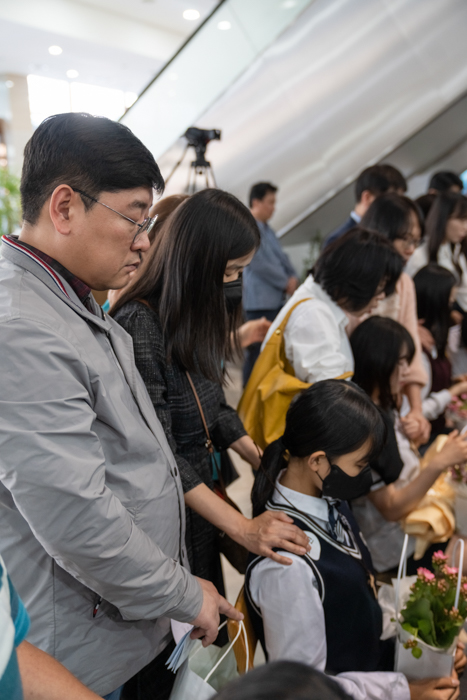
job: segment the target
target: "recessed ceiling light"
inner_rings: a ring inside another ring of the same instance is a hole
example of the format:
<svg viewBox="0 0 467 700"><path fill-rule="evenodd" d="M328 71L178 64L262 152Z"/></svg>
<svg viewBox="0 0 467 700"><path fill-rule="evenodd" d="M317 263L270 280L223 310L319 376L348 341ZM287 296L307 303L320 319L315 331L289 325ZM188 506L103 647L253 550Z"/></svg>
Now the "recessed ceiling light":
<svg viewBox="0 0 467 700"><path fill-rule="evenodd" d="M219 30L229 30L231 27L231 23L228 21L220 21L217 26Z"/></svg>
<svg viewBox="0 0 467 700"><path fill-rule="evenodd" d="M78 71L74 69L71 69L67 71L66 74L69 79L74 79L78 77L79 76L79 72Z"/></svg>
<svg viewBox="0 0 467 700"><path fill-rule="evenodd" d="M6 80L5 82L5 86L8 88L10 88L14 87L14 82L11 80Z"/></svg>
<svg viewBox="0 0 467 700"><path fill-rule="evenodd" d="M60 55L62 52L63 51L61 47L56 45L51 45L48 50L51 55Z"/></svg>
<svg viewBox="0 0 467 700"><path fill-rule="evenodd" d="M200 15L199 11L195 9L188 9L183 12L183 18L187 20L193 21L199 19Z"/></svg>

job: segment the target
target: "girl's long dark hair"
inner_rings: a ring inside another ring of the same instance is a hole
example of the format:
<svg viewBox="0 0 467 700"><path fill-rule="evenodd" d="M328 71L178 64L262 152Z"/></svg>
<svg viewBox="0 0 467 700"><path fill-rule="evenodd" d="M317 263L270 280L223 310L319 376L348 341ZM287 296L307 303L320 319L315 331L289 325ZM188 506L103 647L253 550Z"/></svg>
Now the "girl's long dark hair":
<svg viewBox="0 0 467 700"><path fill-rule="evenodd" d="M439 249L445 237L447 223L450 218L467 219L467 198L459 193L448 192L437 195L429 211L426 221L426 239L428 243L428 253L430 262L437 262ZM456 269L461 279L462 273L460 267L456 264Z"/></svg>
<svg viewBox="0 0 467 700"><path fill-rule="evenodd" d="M260 238L257 223L247 208L233 195L218 189L205 189L188 198L170 215L149 252L144 275L139 276L114 307L113 313L125 303L134 299L145 299L158 315L164 332L168 363L175 359L185 370L201 372L208 380L223 382L222 363L234 355L230 336L241 321L241 305L231 314L227 313L223 287L223 278L228 261L246 256L259 246Z"/></svg>
<svg viewBox="0 0 467 700"><path fill-rule="evenodd" d="M355 329L350 338L351 345L355 363L353 381L358 384L370 397L376 388L379 393L379 405L384 411L396 407L396 398L392 395L390 385L390 378L398 363L402 352L405 348L407 352L407 359L410 364L415 353L415 347L412 337L405 327L392 319L377 316L373 316L364 321Z"/></svg>
<svg viewBox="0 0 467 700"><path fill-rule="evenodd" d="M430 263L418 271L413 280L415 285L417 300L417 308L418 318L423 320L423 324L431 333L435 341L439 357L444 357L446 349L450 324L450 297L452 290L456 283L454 275L448 270L435 263Z"/></svg>
<svg viewBox="0 0 467 700"><path fill-rule="evenodd" d="M265 449L252 491L253 517L261 514L274 491L274 484L281 470L287 467L285 451L292 457L305 458L317 451L323 451L332 459L357 450L371 437L371 445L367 457L369 461L376 457L382 449L386 435L385 425L377 408L361 389L351 382L330 379L318 382L304 391L294 399L287 413L285 431L282 437L272 443Z"/></svg>

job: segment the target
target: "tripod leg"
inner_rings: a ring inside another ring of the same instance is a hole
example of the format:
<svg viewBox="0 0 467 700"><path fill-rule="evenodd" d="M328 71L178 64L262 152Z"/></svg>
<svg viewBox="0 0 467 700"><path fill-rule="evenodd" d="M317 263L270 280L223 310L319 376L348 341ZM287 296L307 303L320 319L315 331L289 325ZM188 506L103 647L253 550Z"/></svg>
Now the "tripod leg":
<svg viewBox="0 0 467 700"><path fill-rule="evenodd" d="M209 169L211 176L215 188L218 188L217 183L215 178L214 173L212 166L211 165Z"/></svg>
<svg viewBox="0 0 467 700"><path fill-rule="evenodd" d="M177 162L168 176L165 180L165 185L167 185L173 175L178 168L181 164L186 154L188 149L188 145L186 145L186 146L181 157L178 162Z"/></svg>

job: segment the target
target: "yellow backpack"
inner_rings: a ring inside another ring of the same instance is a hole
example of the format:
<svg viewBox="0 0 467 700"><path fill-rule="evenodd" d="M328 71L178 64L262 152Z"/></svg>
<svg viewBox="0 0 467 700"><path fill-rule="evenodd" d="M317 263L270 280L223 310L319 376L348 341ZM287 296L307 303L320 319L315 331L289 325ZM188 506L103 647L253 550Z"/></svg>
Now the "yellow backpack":
<svg viewBox="0 0 467 700"><path fill-rule="evenodd" d="M284 331L291 314L300 304L311 299L307 298L299 301L291 307L279 326L274 331L257 359L238 406L237 410L247 432L259 446L263 449L273 441L283 435L285 427L285 417L290 404L295 395L312 385L296 378L290 363L286 358L283 337Z"/></svg>

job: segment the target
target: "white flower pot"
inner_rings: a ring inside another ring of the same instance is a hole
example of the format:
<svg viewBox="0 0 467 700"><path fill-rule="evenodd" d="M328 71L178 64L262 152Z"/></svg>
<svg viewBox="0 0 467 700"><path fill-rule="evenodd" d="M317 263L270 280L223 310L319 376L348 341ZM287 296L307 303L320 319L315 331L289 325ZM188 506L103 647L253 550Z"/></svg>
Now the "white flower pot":
<svg viewBox="0 0 467 700"><path fill-rule="evenodd" d="M404 644L410 640L415 640L415 638L403 629L398 622L397 627L398 633L396 641L395 664L395 671L403 673L407 677L408 681L429 678L449 677L452 673L457 642L457 637L449 649L445 650L430 646L419 639L416 639L417 645L422 651L421 657L417 659L412 654L412 648L405 649Z"/></svg>

